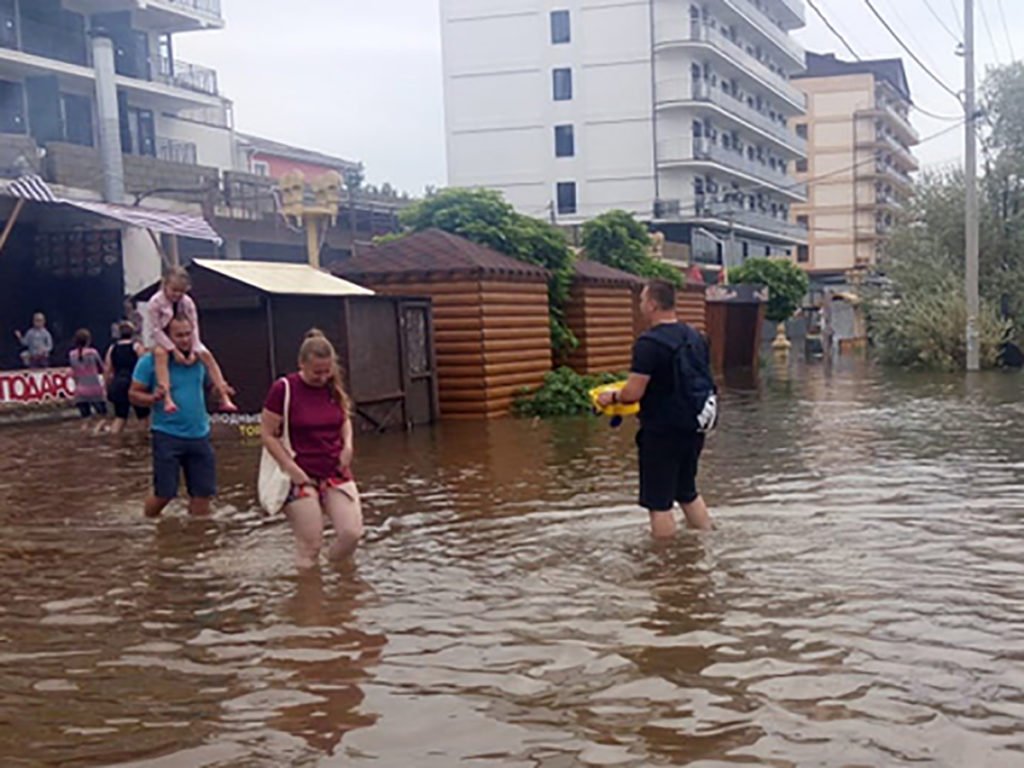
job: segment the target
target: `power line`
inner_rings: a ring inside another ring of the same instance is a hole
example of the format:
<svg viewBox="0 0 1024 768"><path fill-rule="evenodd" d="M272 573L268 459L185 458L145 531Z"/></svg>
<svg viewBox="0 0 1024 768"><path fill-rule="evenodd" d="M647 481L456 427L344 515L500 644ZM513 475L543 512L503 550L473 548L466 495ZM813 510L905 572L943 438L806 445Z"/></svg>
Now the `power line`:
<svg viewBox="0 0 1024 768"><path fill-rule="evenodd" d="M905 52L914 60L923 71L927 74L944 90L960 102L960 98L959 94L948 86L934 71L924 64L914 51L910 48L896 32L885 18L877 9L872 0L863 0L873 14Z"/></svg>
<svg viewBox="0 0 1024 768"><path fill-rule="evenodd" d="M985 4L984 0L979 0L978 5L987 35L993 50L993 54L996 60L996 63L1001 66L1001 62L999 53L992 30L989 22L988 15L985 9Z"/></svg>
<svg viewBox="0 0 1024 768"><path fill-rule="evenodd" d="M815 2L814 0L807 0L809 5L831 32L847 49L856 60L861 61L861 58L846 39L835 27L825 15Z"/></svg>
<svg viewBox="0 0 1024 768"><path fill-rule="evenodd" d="M1016 57L1013 43L1006 17L1002 0L997 0L997 6L1007 40L1011 57L1011 61L1016 61Z"/></svg>
<svg viewBox="0 0 1024 768"><path fill-rule="evenodd" d="M915 104L911 104L912 108L927 116L937 120L953 122L953 121L964 122L965 118L964 115L956 116L942 115L928 110Z"/></svg>
<svg viewBox="0 0 1024 768"><path fill-rule="evenodd" d="M886 0L886 4L891 8L890 17L894 17L905 30L905 35L910 42L917 50L921 51L921 58L929 64L933 70L939 68L930 57L932 50L928 45L923 45L915 33L915 29L914 25L907 23L906 19L901 15L897 7L901 2L905 3L906 0Z"/></svg>
<svg viewBox="0 0 1024 768"><path fill-rule="evenodd" d="M962 43L961 36L957 35L947 24L941 16L935 9L929 0L922 0L928 10L931 14L956 43Z"/></svg>
<svg viewBox="0 0 1024 768"><path fill-rule="evenodd" d="M956 21L957 27L960 31L961 38L964 34L964 29L963 22L960 16L957 0L950 0L952 6L953 12L953 16Z"/></svg>

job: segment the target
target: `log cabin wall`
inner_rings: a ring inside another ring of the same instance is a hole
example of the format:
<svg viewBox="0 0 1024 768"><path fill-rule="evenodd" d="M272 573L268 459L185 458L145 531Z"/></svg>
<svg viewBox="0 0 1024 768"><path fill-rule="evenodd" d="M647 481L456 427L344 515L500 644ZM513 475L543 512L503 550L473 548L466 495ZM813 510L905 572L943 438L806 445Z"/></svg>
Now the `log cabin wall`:
<svg viewBox="0 0 1024 768"><path fill-rule="evenodd" d="M580 374L615 373L627 371L631 363L632 349L637 333L638 298L644 284L643 278L585 259L575 263L575 272L566 309L566 321L580 344L563 362Z"/></svg>
<svg viewBox="0 0 1024 768"><path fill-rule="evenodd" d="M458 237L436 230L426 230L369 250L366 255L338 264L333 271L383 294L428 297L432 299L437 360L440 410L443 419L477 419L496 418L508 415L515 396L525 388L538 388L552 365L547 272Z"/></svg>

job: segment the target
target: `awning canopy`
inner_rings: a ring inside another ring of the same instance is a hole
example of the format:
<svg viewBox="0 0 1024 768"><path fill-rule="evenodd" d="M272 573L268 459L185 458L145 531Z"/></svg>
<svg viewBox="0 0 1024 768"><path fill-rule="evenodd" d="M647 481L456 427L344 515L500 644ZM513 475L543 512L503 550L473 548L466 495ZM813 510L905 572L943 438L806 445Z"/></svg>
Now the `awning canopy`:
<svg viewBox="0 0 1024 768"><path fill-rule="evenodd" d="M206 220L199 216L145 208L57 197L40 176L24 176L7 185L5 191L8 196L43 204L65 205L89 212L130 226L148 229L155 232L209 241L219 245L224 241Z"/></svg>

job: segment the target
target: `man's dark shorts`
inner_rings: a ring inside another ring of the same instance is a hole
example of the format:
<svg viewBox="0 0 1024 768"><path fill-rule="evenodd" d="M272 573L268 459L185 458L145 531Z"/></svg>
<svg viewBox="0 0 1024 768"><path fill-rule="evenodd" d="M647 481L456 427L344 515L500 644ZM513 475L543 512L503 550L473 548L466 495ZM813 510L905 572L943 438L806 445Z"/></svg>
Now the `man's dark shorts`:
<svg viewBox="0 0 1024 768"><path fill-rule="evenodd" d="M653 431L641 428L637 436L639 459L640 493L639 505L649 511L662 512L674 509L675 503L690 504L699 497L696 481L701 453L706 439L703 434L674 431Z"/></svg>
<svg viewBox="0 0 1024 768"><path fill-rule="evenodd" d="M217 493L215 457L209 437L197 439L184 439L154 431L152 437L154 493L157 498L172 499L177 497L180 475L184 472L188 494L190 498L213 498Z"/></svg>

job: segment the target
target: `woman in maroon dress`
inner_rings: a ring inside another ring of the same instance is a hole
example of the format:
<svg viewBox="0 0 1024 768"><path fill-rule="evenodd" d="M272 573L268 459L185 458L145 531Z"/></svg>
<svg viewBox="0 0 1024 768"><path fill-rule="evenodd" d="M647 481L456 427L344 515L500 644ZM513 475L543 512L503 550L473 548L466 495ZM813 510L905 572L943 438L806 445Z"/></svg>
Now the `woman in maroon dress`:
<svg viewBox="0 0 1024 768"><path fill-rule="evenodd" d="M350 400L344 389L335 349L321 332L313 330L307 336L299 353L299 371L276 381L268 393L262 415L262 439L265 446L292 480L292 488L285 509L296 539L296 563L300 569L310 569L318 563L323 542L324 514L330 518L337 537L327 552L333 562L345 561L353 555L363 534L363 522L359 492L351 471L353 456L353 430L350 415ZM290 402L288 417L291 454L282 440L286 394Z"/></svg>

